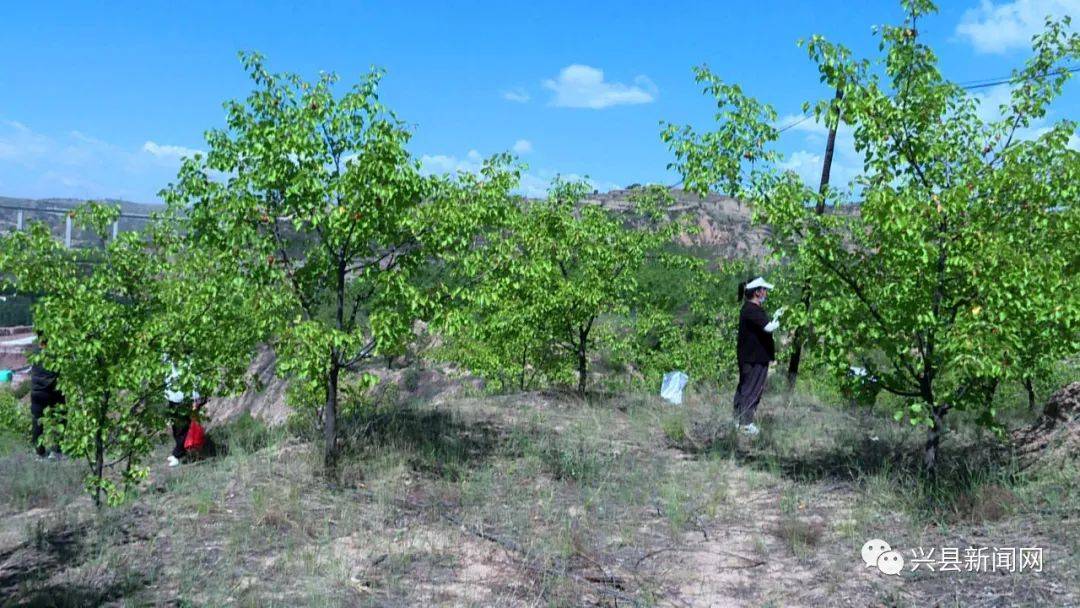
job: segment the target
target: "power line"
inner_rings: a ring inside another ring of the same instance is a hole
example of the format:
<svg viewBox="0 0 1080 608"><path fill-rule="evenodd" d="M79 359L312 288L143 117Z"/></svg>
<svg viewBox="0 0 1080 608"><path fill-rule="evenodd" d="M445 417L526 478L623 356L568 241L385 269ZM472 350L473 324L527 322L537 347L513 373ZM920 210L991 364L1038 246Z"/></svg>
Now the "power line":
<svg viewBox="0 0 1080 608"><path fill-rule="evenodd" d="M1041 76L1035 76L1019 79L1012 76L972 80L961 83L957 83L960 88L967 90L975 88L980 88L1013 82L1025 82L1036 78L1069 73L1075 73L1080 71L1080 66L1074 67L1063 68L1049 72Z"/></svg>
<svg viewBox="0 0 1080 608"><path fill-rule="evenodd" d="M811 115L804 115L803 117L777 130L777 132L780 133L792 128L811 118Z"/></svg>
<svg viewBox="0 0 1080 608"><path fill-rule="evenodd" d="M1019 79L1012 76L1006 77L987 78L968 81L965 83L957 83L958 87L965 90L971 90L990 87L1008 83L1014 83L1025 82L1037 78L1063 74L1074 73L1080 72L1080 66L1076 66L1053 71L1040 76L1035 76ZM804 122L812 117L811 115L805 115L800 118L778 129L776 133L781 133L794 127ZM894 97L894 94L887 97Z"/></svg>
<svg viewBox="0 0 1080 608"><path fill-rule="evenodd" d="M1080 72L1080 66L1076 66L1061 69L1049 72L1042 76L1035 76L1019 79L1012 76L1006 77L987 78L968 81L961 83L956 83L958 87L965 90L971 90L999 85L1014 82L1025 82L1040 77ZM798 119L791 122L784 126L777 129L778 134L793 128L812 118L812 115L804 115ZM668 187L673 188L682 184L684 180L680 180ZM893 98L896 94L888 96Z"/></svg>
<svg viewBox="0 0 1080 608"><path fill-rule="evenodd" d="M1008 78L966 85L961 85L960 88L967 90L977 89L1009 83L1014 83L1025 82L1033 79L1034 77L1019 79L1012 78ZM1053 72L1049 72L1044 76L1058 75L1063 74L1080 72L1080 67L1073 67L1071 68L1066 68Z"/></svg>

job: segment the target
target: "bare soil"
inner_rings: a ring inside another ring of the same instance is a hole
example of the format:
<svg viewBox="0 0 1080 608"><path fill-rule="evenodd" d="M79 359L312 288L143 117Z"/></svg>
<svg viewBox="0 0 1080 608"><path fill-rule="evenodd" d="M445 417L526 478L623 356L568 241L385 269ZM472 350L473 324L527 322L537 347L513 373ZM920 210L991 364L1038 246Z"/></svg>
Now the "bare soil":
<svg viewBox="0 0 1080 608"><path fill-rule="evenodd" d="M617 395L587 400L556 392L487 397L460 391L450 397L414 400L363 414L351 423L340 480L329 486L320 476L318 446L301 433L219 426L215 431L231 447L227 456L168 469L163 445L141 494L121 507L95 513L79 485L80 463L41 463L11 444L0 460L4 493L0 501L0 606L158 605L163 606L538 606L1080 606L1080 532L1076 469L1031 467L1021 474L980 478L943 498L923 493L911 478L908 455L920 434L871 413L843 410L803 397L786 406L771 396L761 408L762 435L753 441L724 431L730 420L724 396L691 394L682 410L643 395ZM918 547L1038 547L1044 552L1041 572L911 572L891 577L863 564L859 549L870 538L885 539L906 558ZM958 463L974 448L958 435L947 444L947 457ZM679 427L697 436L698 442L680 440Z"/></svg>

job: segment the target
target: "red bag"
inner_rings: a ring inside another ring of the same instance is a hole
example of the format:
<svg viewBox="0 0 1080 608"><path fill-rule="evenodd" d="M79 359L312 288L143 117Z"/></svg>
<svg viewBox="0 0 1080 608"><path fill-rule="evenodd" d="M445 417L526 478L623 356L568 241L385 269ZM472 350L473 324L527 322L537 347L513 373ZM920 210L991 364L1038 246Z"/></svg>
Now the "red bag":
<svg viewBox="0 0 1080 608"><path fill-rule="evenodd" d="M185 450L198 450L205 446L206 440L205 430L194 416L191 420L189 428L185 438L184 445Z"/></svg>

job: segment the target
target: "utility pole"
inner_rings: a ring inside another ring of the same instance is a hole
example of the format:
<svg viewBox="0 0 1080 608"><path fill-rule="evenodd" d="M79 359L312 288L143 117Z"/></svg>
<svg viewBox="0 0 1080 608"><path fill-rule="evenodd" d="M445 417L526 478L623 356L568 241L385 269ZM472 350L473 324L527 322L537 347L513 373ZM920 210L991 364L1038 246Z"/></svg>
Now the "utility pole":
<svg viewBox="0 0 1080 608"><path fill-rule="evenodd" d="M829 128L819 187L818 198L815 208L816 215L823 215L825 211L827 191L829 184L837 131L840 121L840 102L843 96L842 88L837 87L831 110L826 118ZM806 333L811 328L807 325L797 327L793 339L793 349L787 370L788 390L789 399L794 392L801 361L802 350L806 337ZM809 286L804 283L802 297L803 305L808 311L812 300Z"/></svg>

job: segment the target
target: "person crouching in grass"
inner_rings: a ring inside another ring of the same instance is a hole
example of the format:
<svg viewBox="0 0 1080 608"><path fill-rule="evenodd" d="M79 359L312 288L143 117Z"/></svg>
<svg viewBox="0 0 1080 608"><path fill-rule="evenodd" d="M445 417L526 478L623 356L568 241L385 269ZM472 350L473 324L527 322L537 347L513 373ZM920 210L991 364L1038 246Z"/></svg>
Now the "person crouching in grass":
<svg viewBox="0 0 1080 608"><path fill-rule="evenodd" d="M194 410L203 406L207 400L194 390L189 393L183 392L180 387L186 372L178 367L175 362L170 361L170 373L166 379L165 396L168 403L169 414L172 420L172 433L174 440L174 446L167 460L168 467L176 467L187 454L185 444Z"/></svg>

